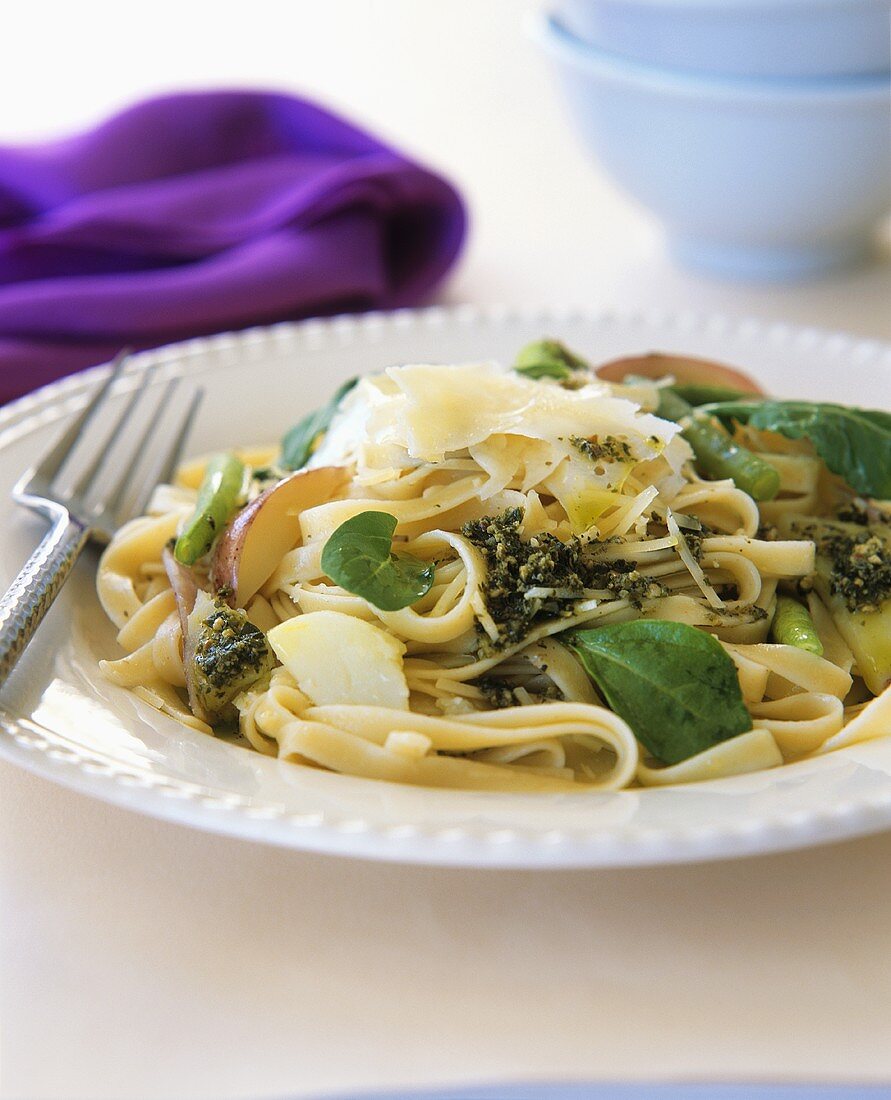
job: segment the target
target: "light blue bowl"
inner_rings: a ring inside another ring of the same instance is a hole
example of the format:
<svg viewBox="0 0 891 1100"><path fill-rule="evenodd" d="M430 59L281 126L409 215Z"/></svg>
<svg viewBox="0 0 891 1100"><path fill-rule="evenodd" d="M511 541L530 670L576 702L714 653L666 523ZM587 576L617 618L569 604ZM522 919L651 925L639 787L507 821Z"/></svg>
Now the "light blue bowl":
<svg viewBox="0 0 891 1100"><path fill-rule="evenodd" d="M891 207L891 77L806 81L759 81L699 77L624 60L580 43L549 15L535 15L530 18L530 31L551 58L582 139L615 182L662 221L673 256L684 265L732 277L782 279L806 277L865 260L871 253L876 226Z"/></svg>
<svg viewBox="0 0 891 1100"><path fill-rule="evenodd" d="M642 62L708 74L759 77L786 77L878 74L891 71L891 0L554 0L554 15L573 35L588 44Z"/></svg>

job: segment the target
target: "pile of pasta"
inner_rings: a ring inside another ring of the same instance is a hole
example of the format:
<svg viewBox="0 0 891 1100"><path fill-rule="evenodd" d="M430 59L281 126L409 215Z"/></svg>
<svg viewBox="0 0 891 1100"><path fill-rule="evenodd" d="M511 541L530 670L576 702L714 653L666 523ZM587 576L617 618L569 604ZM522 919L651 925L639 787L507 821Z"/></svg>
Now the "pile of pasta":
<svg viewBox="0 0 891 1100"><path fill-rule="evenodd" d="M234 699L238 732L254 750L299 764L354 776L439 787L527 792L601 790L690 782L764 769L889 732L889 709L869 705L869 693L851 691L858 673L853 656L816 591L805 595L824 655L767 640L777 586L814 574L815 546L809 539L762 537L766 528L782 530L787 516L819 513L827 472L806 444L750 430L746 444L769 458L782 480L780 494L760 506L730 480L703 480L693 469L690 449L676 425L653 415L659 396L646 384L611 386L593 379L573 389L517 375L494 364L397 367L363 380L346 396L306 470L289 475L308 485L328 470L325 492L298 511L299 534L242 605L249 621L267 636L298 617L320 625L314 640L329 668L300 680L284 661ZM639 620L666 620L698 627L716 637L735 666L751 729L671 766L648 757L626 721L606 705L576 656L560 639L565 632ZM181 608L162 556L193 512L205 461L185 465L174 486L158 486L147 514L127 524L107 548L99 569L98 593L126 655L102 664L109 679L196 730L214 731L191 711L187 697ZM516 509L523 539L597 540L601 560L632 563L639 587L633 596L611 591L532 593L562 602L559 616L533 619L523 637L506 643L487 603L487 556L467 534L468 525ZM333 582L322 567L322 552L333 533L349 519L373 510L396 519L393 549L435 567L431 587L412 605L389 611ZM387 676L402 678L383 704L371 701L378 652L386 652ZM622 439L621 451L593 459L577 446L578 438ZM276 461L277 450L236 451L254 470ZM200 589L213 587L213 563L199 562L192 572ZM510 683L509 706L493 703L492 681ZM648 580L660 595L639 595Z"/></svg>

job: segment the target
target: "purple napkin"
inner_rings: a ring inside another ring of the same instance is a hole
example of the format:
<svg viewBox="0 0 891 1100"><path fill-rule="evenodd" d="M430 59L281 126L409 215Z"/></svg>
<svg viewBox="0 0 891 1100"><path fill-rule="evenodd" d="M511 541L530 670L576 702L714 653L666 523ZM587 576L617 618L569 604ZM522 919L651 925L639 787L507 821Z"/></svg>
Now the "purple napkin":
<svg viewBox="0 0 891 1100"><path fill-rule="evenodd" d="M110 359L122 346L149 347L214 331L313 315L411 304L424 298L446 273L460 250L467 224L462 201L447 182L357 128L305 100L282 94L230 91L172 95L140 103L77 137L41 145L0 148L0 402L80 368Z"/></svg>

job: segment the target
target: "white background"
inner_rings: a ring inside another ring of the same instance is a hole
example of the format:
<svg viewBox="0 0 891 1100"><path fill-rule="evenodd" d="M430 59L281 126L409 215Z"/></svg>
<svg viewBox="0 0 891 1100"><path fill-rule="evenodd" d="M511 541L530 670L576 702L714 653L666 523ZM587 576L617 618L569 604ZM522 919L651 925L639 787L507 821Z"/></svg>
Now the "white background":
<svg viewBox="0 0 891 1100"><path fill-rule="evenodd" d="M63 791L2 764L0 768L0 1098L263 1097L317 1095L339 1088L510 1078L709 1078L891 1080L891 835L801 854L687 868L552 874L400 868L270 850L144 819ZM805 322L891 339L891 263L798 288L739 286L680 275L663 260L657 229L599 176L570 133L544 64L521 34L522 3L503 0L293 0L229 5L192 3L24 5L5 13L0 81L0 140L25 140L88 124L112 109L150 92L186 87L262 85L305 92L361 121L451 176L469 199L473 223L469 246L443 301L679 307Z"/></svg>

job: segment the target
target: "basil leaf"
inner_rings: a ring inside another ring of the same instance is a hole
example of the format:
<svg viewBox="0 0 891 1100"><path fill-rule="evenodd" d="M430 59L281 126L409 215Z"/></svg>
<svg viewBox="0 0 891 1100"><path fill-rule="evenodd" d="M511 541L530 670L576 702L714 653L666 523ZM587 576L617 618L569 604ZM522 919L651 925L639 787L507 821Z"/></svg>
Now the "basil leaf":
<svg viewBox="0 0 891 1100"><path fill-rule="evenodd" d="M891 413L827 403L815 403L800 401L732 401L703 406L704 411L711 413L727 423L737 420L759 429L775 431L791 439L808 438L830 471L842 477L853 490L865 496L883 499L891 498Z"/></svg>
<svg viewBox="0 0 891 1100"><path fill-rule="evenodd" d="M752 728L752 720L744 705L734 663L713 636L685 624L656 620L639 620L627 623L569 633L561 639L574 651L611 708L628 723L637 738L654 757L667 764L676 764Z"/></svg>
<svg viewBox="0 0 891 1100"><path fill-rule="evenodd" d="M562 381L568 378L576 371L589 369L589 365L558 341L551 339L543 339L530 343L521 349L514 364L515 371L533 379L551 378Z"/></svg>
<svg viewBox="0 0 891 1100"><path fill-rule="evenodd" d="M540 380L544 378L552 378L561 382L569 377L571 373L563 364L556 362L542 362L540 363L531 363L527 366L515 367L516 372L524 375L535 380Z"/></svg>
<svg viewBox="0 0 891 1100"><path fill-rule="evenodd" d="M384 512L365 511L342 523L327 540L321 556L321 568L332 581L384 611L396 611L414 603L429 591L434 581L435 566L410 555L397 555L392 552L392 540L397 524L396 517Z"/></svg>
<svg viewBox="0 0 891 1100"><path fill-rule="evenodd" d="M282 452L281 463L287 470L297 470L306 465L330 424L343 398L358 383L358 378L352 378L340 386L326 405L309 414L287 432L282 441L281 448Z"/></svg>

